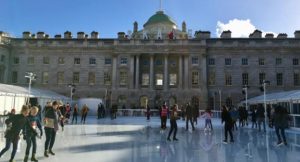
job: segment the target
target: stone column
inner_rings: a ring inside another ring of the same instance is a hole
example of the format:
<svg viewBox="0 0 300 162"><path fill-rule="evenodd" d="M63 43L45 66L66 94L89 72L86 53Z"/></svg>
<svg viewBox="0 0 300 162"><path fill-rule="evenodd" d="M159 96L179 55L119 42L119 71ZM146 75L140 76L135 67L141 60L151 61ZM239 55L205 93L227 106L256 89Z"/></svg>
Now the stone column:
<svg viewBox="0 0 300 162"><path fill-rule="evenodd" d="M139 57L141 56L137 55L136 58L136 69L135 73L136 71L136 75L135 78L136 76L135 81L135 88L138 89L139 89Z"/></svg>
<svg viewBox="0 0 300 162"><path fill-rule="evenodd" d="M206 87L207 83L207 65L206 67L207 64L206 59L207 61L206 56L207 55L203 54L201 55L202 63L201 61L202 65L201 67L202 71L202 79L201 77L202 83L203 83L206 88L207 86Z"/></svg>
<svg viewBox="0 0 300 162"><path fill-rule="evenodd" d="M112 67L113 65L112 72L112 89L116 89L117 85L116 80L117 82L117 57L115 54L113 57Z"/></svg>
<svg viewBox="0 0 300 162"><path fill-rule="evenodd" d="M183 79L182 74L183 73L182 69L183 71L182 66L182 57L183 56L179 55L179 64L178 62L179 66L178 83L178 88L181 89L182 87L182 85L183 81L182 83Z"/></svg>
<svg viewBox="0 0 300 162"><path fill-rule="evenodd" d="M165 55L164 58L164 77L163 78L164 90L168 90L169 85L167 84L169 83L168 80L168 74L169 76L168 71L168 55Z"/></svg>
<svg viewBox="0 0 300 162"><path fill-rule="evenodd" d="M154 81L154 55L151 54L150 57L150 78L149 76L150 80L150 90L153 90L154 84L153 85Z"/></svg>
<svg viewBox="0 0 300 162"><path fill-rule="evenodd" d="M189 87L189 56L184 56L184 89L188 89Z"/></svg>
<svg viewBox="0 0 300 162"><path fill-rule="evenodd" d="M130 56L130 68L129 81L130 83L129 82L129 87L130 89L134 89L134 56Z"/></svg>

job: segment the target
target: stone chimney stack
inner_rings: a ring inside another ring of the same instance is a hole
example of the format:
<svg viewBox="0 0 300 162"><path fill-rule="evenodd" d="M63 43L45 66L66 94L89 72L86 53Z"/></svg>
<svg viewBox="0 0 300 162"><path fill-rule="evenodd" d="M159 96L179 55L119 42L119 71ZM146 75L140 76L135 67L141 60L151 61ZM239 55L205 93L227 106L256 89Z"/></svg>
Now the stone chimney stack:
<svg viewBox="0 0 300 162"><path fill-rule="evenodd" d="M44 39L45 37L45 33L43 32L37 32L37 39Z"/></svg>
<svg viewBox="0 0 300 162"><path fill-rule="evenodd" d="M125 39L125 32L118 32L118 39Z"/></svg>
<svg viewBox="0 0 300 162"><path fill-rule="evenodd" d="M262 38L262 32L260 30L255 30L251 35L250 33L249 38Z"/></svg>
<svg viewBox="0 0 300 162"><path fill-rule="evenodd" d="M77 32L77 39L84 39L85 37L85 36L84 32Z"/></svg>
<svg viewBox="0 0 300 162"><path fill-rule="evenodd" d="M67 39L72 39L72 33L70 31L66 31L64 34L64 38Z"/></svg>
<svg viewBox="0 0 300 162"><path fill-rule="evenodd" d="M27 39L31 38L31 33L28 31L24 31L23 34L23 38Z"/></svg>
<svg viewBox="0 0 300 162"><path fill-rule="evenodd" d="M58 34L53 37L56 39L61 39L62 35L61 37L61 34Z"/></svg>
<svg viewBox="0 0 300 162"><path fill-rule="evenodd" d="M138 24L135 20L134 24L134 28L133 32L135 33L138 32Z"/></svg>
<svg viewBox="0 0 300 162"><path fill-rule="evenodd" d="M210 38L210 34L212 34L208 31L196 31L195 34L195 38L198 39L209 39Z"/></svg>
<svg viewBox="0 0 300 162"><path fill-rule="evenodd" d="M187 32L186 25L185 21L183 21L182 26L182 32Z"/></svg>
<svg viewBox="0 0 300 162"><path fill-rule="evenodd" d="M223 31L220 37L223 38L231 38L231 31L229 30L225 31Z"/></svg>
<svg viewBox="0 0 300 162"><path fill-rule="evenodd" d="M274 34L272 33L266 33L265 38L269 39L274 38Z"/></svg>
<svg viewBox="0 0 300 162"><path fill-rule="evenodd" d="M99 37L99 36L98 32L94 31L92 31L91 34L91 39L98 39Z"/></svg>
<svg viewBox="0 0 300 162"><path fill-rule="evenodd" d="M277 37L277 38L282 39L288 38L286 37L289 36L285 33L279 33Z"/></svg>
<svg viewBox="0 0 300 162"><path fill-rule="evenodd" d="M299 39L300 37L300 30L296 30L294 33L294 37Z"/></svg>

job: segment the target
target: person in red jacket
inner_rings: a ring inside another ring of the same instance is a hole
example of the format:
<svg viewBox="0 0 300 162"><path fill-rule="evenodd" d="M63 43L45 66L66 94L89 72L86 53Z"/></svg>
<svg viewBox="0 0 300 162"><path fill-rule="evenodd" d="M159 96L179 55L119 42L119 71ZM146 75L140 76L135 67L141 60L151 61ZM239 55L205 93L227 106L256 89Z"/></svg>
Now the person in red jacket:
<svg viewBox="0 0 300 162"><path fill-rule="evenodd" d="M166 124L167 120L168 108L166 105L166 103L164 103L164 104L161 108L161 115L160 113L161 119L161 129L166 129L167 128Z"/></svg>

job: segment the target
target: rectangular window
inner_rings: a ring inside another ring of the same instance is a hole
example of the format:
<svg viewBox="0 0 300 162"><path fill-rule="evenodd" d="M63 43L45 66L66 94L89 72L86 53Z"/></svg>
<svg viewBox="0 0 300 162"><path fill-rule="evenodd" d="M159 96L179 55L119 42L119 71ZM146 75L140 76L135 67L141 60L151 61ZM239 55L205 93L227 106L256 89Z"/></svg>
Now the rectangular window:
<svg viewBox="0 0 300 162"><path fill-rule="evenodd" d="M259 73L259 84L263 84L263 82L266 78L266 77L265 73Z"/></svg>
<svg viewBox="0 0 300 162"><path fill-rule="evenodd" d="M149 64L149 60L143 60L143 64L144 66L148 66Z"/></svg>
<svg viewBox="0 0 300 162"><path fill-rule="evenodd" d="M242 76L242 85L248 85L248 73L243 73Z"/></svg>
<svg viewBox="0 0 300 162"><path fill-rule="evenodd" d="M110 58L105 58L105 65L111 65L112 61L112 59Z"/></svg>
<svg viewBox="0 0 300 162"><path fill-rule="evenodd" d="M209 58L208 61L208 65L215 65L215 59L213 58Z"/></svg>
<svg viewBox="0 0 300 162"><path fill-rule="evenodd" d="M58 72L57 75L57 83L60 84L64 84L64 72Z"/></svg>
<svg viewBox="0 0 300 162"><path fill-rule="evenodd" d="M104 85L111 85L111 73L107 72L104 72Z"/></svg>
<svg viewBox="0 0 300 162"><path fill-rule="evenodd" d="M42 72L42 84L48 84L49 78L49 73L47 72Z"/></svg>
<svg viewBox="0 0 300 162"><path fill-rule="evenodd" d="M298 73L294 73L294 85L296 86L300 86L300 74Z"/></svg>
<svg viewBox="0 0 300 162"><path fill-rule="evenodd" d="M29 65L33 65L34 63L34 57L28 57L27 60L27 64Z"/></svg>
<svg viewBox="0 0 300 162"><path fill-rule="evenodd" d="M64 57L59 57L58 60L58 64L63 65L61 64L65 64Z"/></svg>
<svg viewBox="0 0 300 162"><path fill-rule="evenodd" d="M242 58L242 65L248 65L248 59L246 58Z"/></svg>
<svg viewBox="0 0 300 162"><path fill-rule="evenodd" d="M265 59L264 58L260 58L258 59L259 65L265 65Z"/></svg>
<svg viewBox="0 0 300 162"><path fill-rule="evenodd" d="M120 71L120 86L126 86L127 84L128 76L126 71Z"/></svg>
<svg viewBox="0 0 300 162"><path fill-rule="evenodd" d="M277 86L282 86L283 84L283 74L281 73L277 73L276 78L277 82Z"/></svg>
<svg viewBox="0 0 300 162"><path fill-rule="evenodd" d="M293 65L299 65L299 59L297 58L293 58Z"/></svg>
<svg viewBox="0 0 300 162"><path fill-rule="evenodd" d="M225 85L227 86L231 86L232 84L232 78L231 74L226 73L225 76Z"/></svg>
<svg viewBox="0 0 300 162"><path fill-rule="evenodd" d="M73 82L74 84L78 84L80 80L79 81L80 75L80 73L78 72L73 72Z"/></svg>
<svg viewBox="0 0 300 162"><path fill-rule="evenodd" d="M198 65L199 63L199 58L197 57L192 57L192 65Z"/></svg>
<svg viewBox="0 0 300 162"><path fill-rule="evenodd" d="M1 55L1 62L5 62L5 55Z"/></svg>
<svg viewBox="0 0 300 162"><path fill-rule="evenodd" d="M276 65L281 65L282 63L282 58L276 58Z"/></svg>
<svg viewBox="0 0 300 162"><path fill-rule="evenodd" d="M14 57L13 60L13 64L17 65L18 63L19 65L19 57Z"/></svg>
<svg viewBox="0 0 300 162"><path fill-rule="evenodd" d="M150 81L149 74L142 74L142 86L148 86L150 84L149 79Z"/></svg>
<svg viewBox="0 0 300 162"><path fill-rule="evenodd" d="M127 65L127 58L125 57L121 57L120 62L121 65Z"/></svg>
<svg viewBox="0 0 300 162"><path fill-rule="evenodd" d="M156 85L158 86L162 86L163 84L163 74L157 74L155 75L156 77Z"/></svg>
<svg viewBox="0 0 300 162"><path fill-rule="evenodd" d="M199 73L197 71L193 71L195 72L192 72L192 85L198 85L199 83Z"/></svg>
<svg viewBox="0 0 300 162"><path fill-rule="evenodd" d="M226 66L231 65L231 58L225 58L225 65L228 65Z"/></svg>
<svg viewBox="0 0 300 162"><path fill-rule="evenodd" d="M96 63L96 58L90 58L89 61L90 66L91 65L95 65Z"/></svg>
<svg viewBox="0 0 300 162"><path fill-rule="evenodd" d="M12 74L12 83L18 83L18 72L17 71L13 71Z"/></svg>
<svg viewBox="0 0 300 162"><path fill-rule="evenodd" d="M208 75L208 85L215 85L215 71L210 71Z"/></svg>
<svg viewBox="0 0 300 162"><path fill-rule="evenodd" d="M177 74L171 74L169 75L170 79L169 85L172 86L178 85L177 84Z"/></svg>
<svg viewBox="0 0 300 162"><path fill-rule="evenodd" d="M50 58L48 57L43 57L43 64L48 64L46 65L50 64Z"/></svg>
<svg viewBox="0 0 300 162"><path fill-rule="evenodd" d="M90 85L94 85L95 83L95 72L89 72L88 77L88 84Z"/></svg>
<svg viewBox="0 0 300 162"><path fill-rule="evenodd" d="M76 65L80 65L80 58L74 58L74 64Z"/></svg>
<svg viewBox="0 0 300 162"><path fill-rule="evenodd" d="M162 60L158 59L159 60L155 60L155 65L162 65Z"/></svg>

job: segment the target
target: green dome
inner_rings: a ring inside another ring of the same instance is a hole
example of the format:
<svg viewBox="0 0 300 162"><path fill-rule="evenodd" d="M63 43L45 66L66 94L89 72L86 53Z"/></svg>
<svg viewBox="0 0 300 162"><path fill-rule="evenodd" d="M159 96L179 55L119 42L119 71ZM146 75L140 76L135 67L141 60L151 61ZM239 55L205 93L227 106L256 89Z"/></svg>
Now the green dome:
<svg viewBox="0 0 300 162"><path fill-rule="evenodd" d="M168 23L172 25L175 25L176 27L176 23L167 15L162 12L164 11L160 11L156 12L156 14L150 17L148 21L144 24L144 28L145 27L152 24L163 23Z"/></svg>

